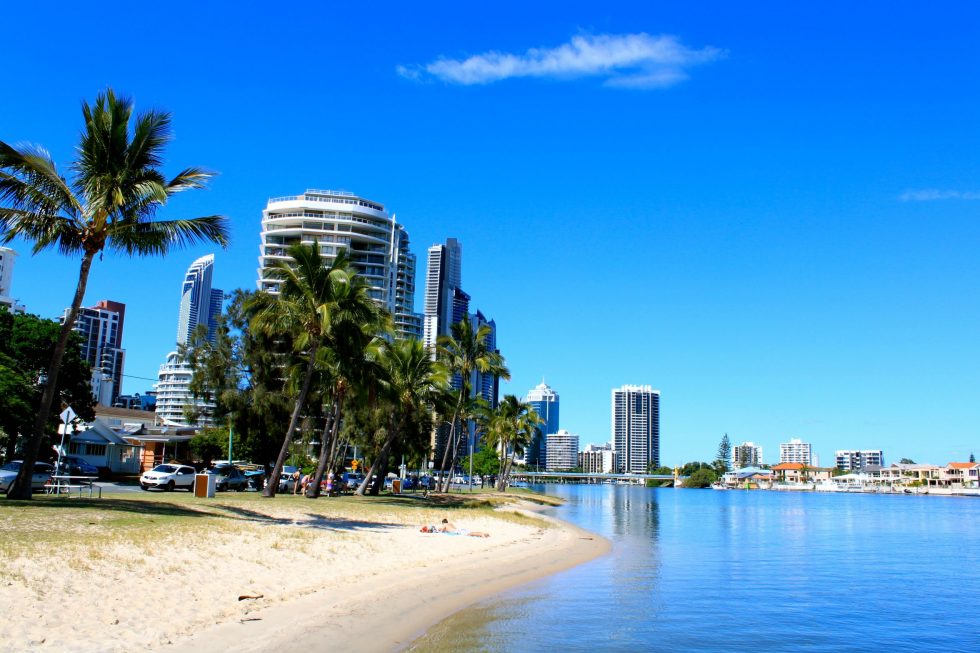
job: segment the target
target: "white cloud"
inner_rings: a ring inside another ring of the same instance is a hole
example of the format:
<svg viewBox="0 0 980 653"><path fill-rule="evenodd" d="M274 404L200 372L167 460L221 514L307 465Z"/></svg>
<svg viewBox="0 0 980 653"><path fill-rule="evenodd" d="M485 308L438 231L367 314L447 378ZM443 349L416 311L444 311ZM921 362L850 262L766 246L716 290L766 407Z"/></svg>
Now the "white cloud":
<svg viewBox="0 0 980 653"><path fill-rule="evenodd" d="M922 190L910 190L900 194L899 199L904 202L914 201L961 200L980 200L980 192L931 189L926 189Z"/></svg>
<svg viewBox="0 0 980 653"><path fill-rule="evenodd" d="M651 36L644 33L621 35L580 35L555 48L533 48L520 55L492 51L462 59L439 58L429 64L397 67L398 75L419 81L432 77L448 83L465 85L488 84L506 79L523 77L565 79L585 77L603 77L607 86L638 88L660 88L670 86L688 78L686 70L693 66L714 61L725 56L725 51L712 47L693 49L682 45L676 37L668 35Z"/></svg>

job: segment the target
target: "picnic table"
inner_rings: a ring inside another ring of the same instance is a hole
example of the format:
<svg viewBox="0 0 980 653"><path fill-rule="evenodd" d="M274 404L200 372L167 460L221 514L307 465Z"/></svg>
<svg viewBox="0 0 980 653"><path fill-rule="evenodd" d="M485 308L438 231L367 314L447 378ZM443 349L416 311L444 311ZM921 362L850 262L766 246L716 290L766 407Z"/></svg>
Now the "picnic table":
<svg viewBox="0 0 980 653"><path fill-rule="evenodd" d="M94 476L64 475L53 475L45 488L47 494L62 495L73 496L73 491L77 490L77 494L80 498L86 489L90 498L96 497L101 498L101 487L94 484L98 477Z"/></svg>

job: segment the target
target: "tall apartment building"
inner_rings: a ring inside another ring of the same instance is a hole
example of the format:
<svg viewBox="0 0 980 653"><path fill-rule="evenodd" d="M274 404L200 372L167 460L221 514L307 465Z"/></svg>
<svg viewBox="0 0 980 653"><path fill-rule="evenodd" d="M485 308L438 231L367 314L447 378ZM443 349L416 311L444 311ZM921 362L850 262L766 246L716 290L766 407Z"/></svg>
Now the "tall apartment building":
<svg viewBox="0 0 980 653"><path fill-rule="evenodd" d="M870 466L884 466L883 450L837 450L835 453L835 466L844 471L858 471Z"/></svg>
<svg viewBox="0 0 980 653"><path fill-rule="evenodd" d="M448 238L445 244L435 244L428 249L423 322L423 343L434 355L439 337L452 335L452 326L468 318L474 331L485 325L489 328L485 343L489 350L497 351L497 333L495 321L486 317L481 311L471 312L471 296L461 289L462 265L462 245L456 238ZM469 380L472 396L480 396L492 406L497 406L499 393L499 379L492 375L474 372ZM441 461L450 430L444 425L433 430L432 449L435 460ZM461 457L470 454L470 443L477 444L475 438L467 437L459 443L458 450ZM461 388L463 380L457 376L451 380L452 388ZM470 432L475 427L470 423L465 426Z"/></svg>
<svg viewBox="0 0 980 653"><path fill-rule="evenodd" d="M732 448L731 461L733 469L740 469L744 467L757 467L763 464L763 458L762 447L756 445L752 442L745 442Z"/></svg>
<svg viewBox="0 0 980 653"><path fill-rule="evenodd" d="M578 465L579 437L565 430L558 430L557 432L547 434L546 439L547 443L546 452L546 471L568 471L573 469Z"/></svg>
<svg viewBox="0 0 980 653"><path fill-rule="evenodd" d="M186 344L199 324L205 324L208 330L208 340L213 342L216 334L217 319L221 313L224 296L222 290L212 287L214 255L209 254L194 261L188 269L182 286L178 322L177 343Z"/></svg>
<svg viewBox="0 0 980 653"><path fill-rule="evenodd" d="M8 247L4 247L0 246L0 308L5 308L11 312L16 313L21 313L25 312L25 307L19 303L11 295L12 280L14 267L17 255L16 251Z"/></svg>
<svg viewBox="0 0 980 653"><path fill-rule="evenodd" d="M526 460L527 465L535 468L546 464L547 457L546 446L548 434L557 433L559 429L559 395L549 386L543 382L527 393L525 401L530 404L542 419L543 423L537 428L527 451Z"/></svg>
<svg viewBox="0 0 980 653"><path fill-rule="evenodd" d="M73 330L81 335L81 357L89 363L92 373L91 385L93 396L97 402L110 407L121 393L125 353L122 347L122 341L125 312L125 304L108 300L100 300L94 307L80 307ZM63 324L67 320L70 309L66 309L59 320Z"/></svg>
<svg viewBox="0 0 980 653"><path fill-rule="evenodd" d="M452 325L468 313L469 295L461 291L462 245L456 238L448 238L445 245L435 244L428 249L425 297L424 302L424 324L423 343L433 350L440 335L450 335Z"/></svg>
<svg viewBox="0 0 980 653"><path fill-rule="evenodd" d="M612 441L615 448L617 463L617 473L645 473L650 465L656 467L660 465L660 454L659 412L660 392L649 386L624 385L620 389L612 389Z"/></svg>
<svg viewBox="0 0 980 653"><path fill-rule="evenodd" d="M257 287L261 290L276 292L279 282L267 274L275 262L290 261L286 249L296 243L311 244L316 241L324 258L331 262L341 249L347 250L352 266L368 283L370 296L393 316L397 337L422 337L422 316L414 312L416 257L411 253L408 233L381 204L344 191L308 189L304 194L270 199L263 213Z"/></svg>
<svg viewBox="0 0 980 653"><path fill-rule="evenodd" d="M602 445L588 444L579 454L579 466L583 472L590 473L612 473L615 469L615 453L612 444L607 443Z"/></svg>
<svg viewBox="0 0 980 653"><path fill-rule="evenodd" d="M812 465L811 443L802 442L799 438L792 438L789 443L780 443L780 463L801 463L808 466Z"/></svg>
<svg viewBox="0 0 980 653"><path fill-rule="evenodd" d="M214 260L213 254L196 259L188 269L181 287L176 344L185 346L198 325L205 325L209 341L214 342L216 336L217 320L221 313L223 294L221 290L212 287ZM171 351L160 367L156 386L156 413L161 418L175 424L205 426L211 425L214 404L203 399L194 397L189 388L192 376L192 370L189 364L183 360L177 351ZM188 412L193 413L197 418L189 419Z"/></svg>

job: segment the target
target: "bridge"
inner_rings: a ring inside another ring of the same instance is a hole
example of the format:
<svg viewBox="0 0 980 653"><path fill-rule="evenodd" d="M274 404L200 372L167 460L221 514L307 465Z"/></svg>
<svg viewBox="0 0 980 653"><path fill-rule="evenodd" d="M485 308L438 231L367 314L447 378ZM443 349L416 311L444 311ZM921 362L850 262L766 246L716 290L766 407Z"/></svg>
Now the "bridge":
<svg viewBox="0 0 980 653"><path fill-rule="evenodd" d="M643 484L646 480L665 481L673 481L684 480L687 476L676 476L669 474L604 473L588 472L541 472L513 471L511 475L512 479L529 483L589 483L593 484L608 482Z"/></svg>

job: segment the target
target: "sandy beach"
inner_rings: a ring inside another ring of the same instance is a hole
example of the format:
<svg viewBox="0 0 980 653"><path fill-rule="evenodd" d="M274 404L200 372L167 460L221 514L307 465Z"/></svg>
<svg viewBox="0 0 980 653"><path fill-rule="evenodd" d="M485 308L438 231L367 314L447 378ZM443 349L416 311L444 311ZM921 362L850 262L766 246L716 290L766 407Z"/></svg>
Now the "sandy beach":
<svg viewBox="0 0 980 653"><path fill-rule="evenodd" d="M63 510L41 504L26 509L38 514L24 534L25 520L15 504L0 510L0 588L0 640L14 645L12 650L117 652L138 650L195 651L232 647L238 651L282 651L306 648L319 641L342 641L345 652L403 650L427 628L456 611L503 590L584 562L609 550L608 542L570 525L534 513L532 503L508 504L495 510L441 507L418 499L307 499L286 497L263 501L249 496L225 496L212 504L177 495L168 495L165 500L119 500L92 503L90 508ZM490 532L489 538L419 533L420 525L437 522L446 515L460 528Z"/></svg>

